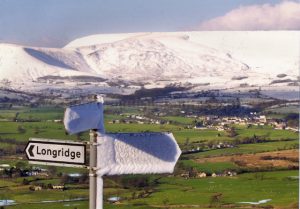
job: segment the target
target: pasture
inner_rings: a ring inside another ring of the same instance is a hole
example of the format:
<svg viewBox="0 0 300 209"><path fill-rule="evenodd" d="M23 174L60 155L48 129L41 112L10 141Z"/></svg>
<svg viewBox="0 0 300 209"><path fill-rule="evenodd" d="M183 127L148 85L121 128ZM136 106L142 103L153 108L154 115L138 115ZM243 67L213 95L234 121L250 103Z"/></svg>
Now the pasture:
<svg viewBox="0 0 300 209"><path fill-rule="evenodd" d="M166 207L171 208L189 208L193 205L193 208L226 208L230 207L247 208L252 205L239 202L256 202L266 199L270 199L270 201L259 206L270 206L290 209L297 208L298 198L299 193L298 188L299 179L293 177L298 175L298 171L277 171L275 172L263 172L242 174L235 177L209 177L201 179L185 179L177 177L164 177L159 179L159 183L155 188L153 193L149 196L145 198L131 198L133 192L139 194L142 190L130 189L122 189L116 190L108 188L105 189L105 200L111 196L118 196L122 198L119 204L110 204L106 201L105 208L118 208L122 209L133 208L162 208ZM27 188L18 186L11 186L8 193L1 192L0 196L3 198L16 200L17 205L13 206L7 206L7 208L18 209L24 208L33 209L44 208L48 209L65 208L75 208L79 209L87 207L87 201L75 201L59 203L51 203L52 200L65 200L80 197L87 197L88 189L78 190L55 191L47 190L39 192L29 192ZM37 203L41 201L51 201L48 203ZM218 195L218 198L213 198Z"/></svg>
<svg viewBox="0 0 300 209"><path fill-rule="evenodd" d="M249 170L249 173L239 174L233 177L209 177L201 179L195 178L183 178L178 175L152 175L158 180L147 197L140 195L148 189L147 187L126 188L112 178L106 177L107 184L105 190L105 208L111 209L116 208L123 209L136 208L140 209L153 208L208 208L212 209L233 207L240 208L248 208L252 205L238 202L256 202L263 200L270 199L270 201L259 206L271 206L282 209L290 209L297 208L298 198L298 179L292 176L298 176L298 170L263 172L254 172ZM298 149L299 144L298 139L300 134L287 130L275 130L269 126L254 126L234 125L236 136L229 136L228 131L218 131L214 129L192 129L195 119L182 116L155 116L155 120L170 121L164 124L112 123L113 120L121 120L132 114L144 115L142 111L136 107L106 107L105 126L107 132L172 132L181 147L188 145L199 146L213 142L231 142L253 137L257 137L266 140L260 143L238 144L234 147L218 149L217 148L205 149L201 152L182 155L178 164L195 169L200 172L213 173L221 173L227 170L235 171L241 168L233 162L204 162L198 163L197 160L206 157L212 157L261 153L282 150ZM40 107L36 108L22 107L15 107L5 110L0 110L0 150L16 150L18 146L24 146L31 137L70 140L89 140L88 132L71 136L66 134L62 122L56 120L62 120L64 109L55 107ZM59 209L64 208L79 209L88 208L88 190L86 184L68 184L69 189L64 191L49 190L35 191L29 191L29 185L22 185L23 177L0 178L0 200L11 199L18 204L4 207L10 209ZM22 154L4 155L0 160L0 164L18 165L21 161L26 168L30 167ZM56 177L45 177L35 181L33 177L24 177L36 183L53 184L60 184L61 178ZM86 173L85 169L57 167L55 172L64 174L73 173ZM106 199L112 196L118 196L122 198L120 202L115 204L109 203ZM50 168L46 166L39 166L43 168ZM72 200L68 202L54 202Z"/></svg>

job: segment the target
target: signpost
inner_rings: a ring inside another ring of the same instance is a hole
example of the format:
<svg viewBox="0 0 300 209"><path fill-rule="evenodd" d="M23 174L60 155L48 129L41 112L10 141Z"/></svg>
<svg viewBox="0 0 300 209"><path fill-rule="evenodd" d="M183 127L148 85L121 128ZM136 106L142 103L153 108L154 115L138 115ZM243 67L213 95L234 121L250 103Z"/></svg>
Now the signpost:
<svg viewBox="0 0 300 209"><path fill-rule="evenodd" d="M42 139L33 138L29 140L25 149L26 155L30 163L35 164L59 165L62 166L80 166L78 167L86 166L86 146L84 143L65 141L58 140Z"/></svg>
<svg viewBox="0 0 300 209"><path fill-rule="evenodd" d="M138 174L145 174L172 173L176 163L181 153L181 151L172 133L151 133L129 133L107 134L98 136L97 141L98 141L97 152L97 192L96 209L103 209L103 181L102 176L107 175ZM89 209L95 209L94 207Z"/></svg>
<svg viewBox="0 0 300 209"><path fill-rule="evenodd" d="M99 132L104 133L104 129L103 108L103 98L99 96L96 96L95 99L97 101L84 104L76 105L66 108L64 116L64 124L65 128L69 134L74 134L86 131L90 129L95 129Z"/></svg>
<svg viewBox="0 0 300 209"><path fill-rule="evenodd" d="M175 165L181 153L181 151L172 133L164 133L149 132L145 133L129 133L107 134L98 138L98 143L100 144L97 148L97 167L99 168L97 172L98 175L110 175L133 174L162 173L172 173Z"/></svg>
<svg viewBox="0 0 300 209"><path fill-rule="evenodd" d="M103 209L103 181L102 176L107 175L137 174L156 173L172 173L176 163L181 153L181 151L172 133L129 133L105 134L104 130L103 111L103 98L97 95L95 102L68 107L65 112L64 121L65 129L71 134L75 134L84 131L90 130L90 139L89 143L90 157L89 167L86 166L86 147L85 143L79 142L69 142L57 140L35 139L30 139L25 149L26 155L30 163L41 164L64 166L81 166L86 167L90 170L89 177L90 182L89 185L90 192L89 205L89 209Z"/></svg>

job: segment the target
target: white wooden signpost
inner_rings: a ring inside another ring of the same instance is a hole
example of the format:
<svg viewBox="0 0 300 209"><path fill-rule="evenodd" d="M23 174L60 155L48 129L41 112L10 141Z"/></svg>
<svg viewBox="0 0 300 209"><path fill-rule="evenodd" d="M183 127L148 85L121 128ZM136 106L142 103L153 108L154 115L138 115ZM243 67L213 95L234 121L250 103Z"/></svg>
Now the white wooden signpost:
<svg viewBox="0 0 300 209"><path fill-rule="evenodd" d="M98 97L96 102L68 107L65 112L64 123L66 130L71 134L75 134L90 129L90 140L89 144L90 156L89 168L90 172L89 187L90 191L89 198L89 209L103 209L103 181L102 176L106 175L110 175L158 173L172 173L176 163L181 153L181 151L172 133L129 133L105 134L104 128L103 111L103 101L102 97ZM53 140L49 140L31 139L25 149L28 160L32 163L46 164L65 166L84 166L86 161L85 146L83 143L68 142Z"/></svg>

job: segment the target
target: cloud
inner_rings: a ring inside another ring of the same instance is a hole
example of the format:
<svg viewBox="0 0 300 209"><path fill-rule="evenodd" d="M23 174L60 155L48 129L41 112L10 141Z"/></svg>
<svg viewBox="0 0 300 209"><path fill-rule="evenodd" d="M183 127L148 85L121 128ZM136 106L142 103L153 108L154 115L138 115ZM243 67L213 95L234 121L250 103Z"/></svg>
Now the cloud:
<svg viewBox="0 0 300 209"><path fill-rule="evenodd" d="M242 6L236 9L232 10L223 16L217 17L207 21L202 22L197 29L204 30L300 30L300 3L293 1L281 1L283 2L274 5L268 4L246 6Z"/></svg>

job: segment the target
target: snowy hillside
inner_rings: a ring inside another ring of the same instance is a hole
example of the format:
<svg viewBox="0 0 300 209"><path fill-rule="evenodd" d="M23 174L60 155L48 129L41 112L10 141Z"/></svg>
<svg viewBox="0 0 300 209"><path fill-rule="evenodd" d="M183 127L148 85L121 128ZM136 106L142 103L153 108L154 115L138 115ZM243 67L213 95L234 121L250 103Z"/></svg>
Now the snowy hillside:
<svg viewBox="0 0 300 209"><path fill-rule="evenodd" d="M34 48L18 46L14 45L0 44L0 79L6 79L11 81L15 83L27 83L32 81L36 81L37 79L42 77L51 75L55 76L88 75L92 70L88 66L85 61L80 54L75 51L68 50L62 49L52 49Z"/></svg>
<svg viewBox="0 0 300 209"><path fill-rule="evenodd" d="M123 80L143 82L142 81L150 82L159 80L182 81L186 81L193 78L206 77L220 77L225 76L231 78L232 73L244 75L244 71L248 69L247 66L230 57L230 55L201 45L191 45L189 42L185 43L180 39L174 40L174 42L187 48L183 49L166 45L158 40L143 38L136 39L126 39L121 41L87 47L76 48L84 57L90 67L94 69L96 73L106 78L117 78Z"/></svg>
<svg viewBox="0 0 300 209"><path fill-rule="evenodd" d="M262 71L262 73L279 73L295 71L298 75L299 65L300 39L300 35L299 31L239 31L235 32L217 31L210 31L208 32L185 32L163 33L145 33L129 34L107 35L96 35L84 37L73 41L65 47L75 47L108 43L123 40L130 38L137 39L145 38L157 40L170 47L175 47L179 49L186 49L191 52L194 47L189 46L198 44L229 53L240 61L248 64L255 70ZM176 43L180 39L184 41L180 43ZM112 38L108 39L107 36Z"/></svg>
<svg viewBox="0 0 300 209"><path fill-rule="evenodd" d="M209 88L222 88L246 86L267 86L272 85L277 86L298 85L299 67L299 32L177 32L175 33L143 33L129 34L95 35L81 38L73 41L61 49L28 47L5 44L0 44L0 85L7 87L7 82L11 88L34 91L34 88L51 88L51 84L56 84L54 88L69 88L89 85L89 88L108 88L117 86L122 87L130 85L152 87L163 86L173 83L178 85L195 84Z"/></svg>

